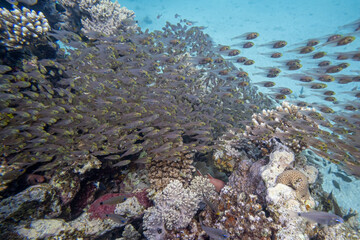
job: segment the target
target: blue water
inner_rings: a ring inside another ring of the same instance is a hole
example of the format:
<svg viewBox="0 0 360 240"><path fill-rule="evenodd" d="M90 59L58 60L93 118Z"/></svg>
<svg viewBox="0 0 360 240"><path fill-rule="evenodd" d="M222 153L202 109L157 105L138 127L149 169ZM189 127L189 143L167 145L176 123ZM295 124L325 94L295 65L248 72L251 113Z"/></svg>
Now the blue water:
<svg viewBox="0 0 360 240"><path fill-rule="evenodd" d="M351 28L340 27L360 19L360 1L356 0L337 1L322 0L288 1L284 0L268 1L234 1L217 1L213 0L193 1L188 0L182 1L166 1L126 0L119 3L136 12L136 19L142 28L152 30L161 29L167 21L172 23L177 22L181 18L175 18L176 13L183 19L194 21L195 25L207 27L205 30L217 44L229 45L242 51L240 55L256 61L253 66L236 65L248 73L253 82L267 81L272 80L264 76L264 67L278 67L284 64L284 60L295 59L301 57L303 66L302 72L313 72L314 68L318 68L317 63L324 60L332 60L333 65L341 62L333 60L333 54L339 52L357 51L360 46L360 34L357 32L357 38L352 44L340 47L326 46L316 51L326 51L329 56L315 60L309 56L305 57L292 50L305 45L307 40L314 38L324 40L330 35L339 33L345 35L353 33ZM276 80L277 86L292 88L294 94L287 97L291 99L297 98L303 86L296 81L291 81L283 75L296 73L293 71L283 71ZM336 98L346 101L354 101L354 97L350 96L347 92L360 87L358 82L339 86L335 83L328 83L328 90L332 90L339 94ZM282 51L285 57L277 60L270 58L268 54L275 51L268 47L259 47L259 45L268 43L277 40L284 40L289 43ZM258 32L261 36L254 40L255 47L248 49L243 49L236 44L243 44L244 40L230 40L234 37L247 32ZM307 102L322 102L320 91L311 91L304 87L304 93ZM356 75L353 71L360 70L360 62L351 61L351 67L340 72L340 74ZM263 92L271 94L273 90L267 89L259 89ZM331 106L334 110L342 111L341 106Z"/></svg>
<svg viewBox="0 0 360 240"><path fill-rule="evenodd" d="M161 0L154 1L142 0L125 0L120 2L121 5L135 11L136 19L141 28L152 30L161 29L167 21L175 23L181 19L185 19L195 22L196 26L206 26L205 32L209 34L216 44L229 45L242 51L240 55L255 60L255 64L251 66L236 65L249 73L252 82L268 81L273 79L266 78L263 74L264 70L258 67L274 67L283 65L285 60L301 58L303 66L301 73L314 72L319 61L330 60L335 64L340 63L333 58L335 53L341 52L360 51L360 35L359 31L354 35L353 28L343 26L360 19L360 0L305 0L299 1L277 0L268 1L264 0L253 1L235 0L200 0L196 1L190 0L177 1ZM352 177L353 182L349 183L343 182L333 175L327 174L329 166L325 167L319 166L319 170L325 175L323 186L324 190L328 192L332 191L341 206L346 209L353 208L360 212L360 204L357 198L359 194L360 181ZM320 92L322 92L303 87L305 99L300 99L310 103L317 102L331 107L338 112L348 113L341 108L343 103L360 102L349 93L354 88L360 89L359 81L343 85L332 83L327 83L328 89L335 91L340 104L336 106L322 100ZM334 34L348 34L356 37L355 41L348 45L339 47L331 46L325 46L314 51L326 51L328 56L316 61L310 57L291 51L301 46L305 46L308 39L319 39L325 42L328 36ZM303 86L283 75L295 73L291 71L283 71L275 81L277 86L290 87L294 93L287 97L290 102L296 100ZM270 58L266 54L275 51L268 47L260 47L258 46L276 40L285 40L289 44L282 50L284 57L278 60ZM255 47L248 49L243 49L235 45L245 41L239 40L232 41L231 38L247 32L257 32L261 35L255 40ZM351 66L338 74L359 75L360 67L360 61L350 61ZM332 183L333 178L341 184L341 191L335 189ZM259 89L259 91L271 93L269 89ZM175 19L175 14L182 16ZM331 168L336 169L335 165Z"/></svg>

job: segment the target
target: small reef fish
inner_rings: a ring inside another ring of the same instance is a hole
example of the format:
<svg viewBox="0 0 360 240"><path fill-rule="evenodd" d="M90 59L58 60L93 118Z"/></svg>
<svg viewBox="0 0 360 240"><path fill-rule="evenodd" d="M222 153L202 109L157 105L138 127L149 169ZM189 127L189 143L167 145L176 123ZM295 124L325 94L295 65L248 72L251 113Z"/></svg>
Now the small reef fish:
<svg viewBox="0 0 360 240"><path fill-rule="evenodd" d="M115 205L124 201L127 199L127 196L123 195L119 195L121 196L116 196L108 199L104 201L100 202L100 205Z"/></svg>
<svg viewBox="0 0 360 240"><path fill-rule="evenodd" d="M131 160L125 160L118 162L112 165L112 167L120 167L125 166L131 163Z"/></svg>
<svg viewBox="0 0 360 240"><path fill-rule="evenodd" d="M310 221L315 222L320 224L332 226L344 222L344 220L339 216L331 213L319 211L313 211L309 212L289 212L289 216L292 217L300 216L301 217L305 218Z"/></svg>
<svg viewBox="0 0 360 240"><path fill-rule="evenodd" d="M339 190L340 191L341 190L340 187L339 183L337 181L333 180L332 181L332 182L335 188Z"/></svg>
<svg viewBox="0 0 360 240"><path fill-rule="evenodd" d="M343 174L338 172L334 172L335 175L343 180L343 181L348 182L352 182L352 179Z"/></svg>
<svg viewBox="0 0 360 240"><path fill-rule="evenodd" d="M257 38L259 35L259 33L255 32L247 32L249 33L245 33L235 37L231 38L231 40L239 39L243 39L250 40Z"/></svg>
<svg viewBox="0 0 360 240"><path fill-rule="evenodd" d="M332 193L332 190L331 192L327 198L328 203L332 205L333 209L335 214L341 217L343 217L342 211L341 210L337 202ZM344 219L346 222L345 218Z"/></svg>
<svg viewBox="0 0 360 240"><path fill-rule="evenodd" d="M106 214L105 216L109 218L115 222L121 224L125 224L127 221L127 219L120 215L116 214Z"/></svg>
<svg viewBox="0 0 360 240"><path fill-rule="evenodd" d="M201 227L206 233L210 238L211 239L216 240L220 240L227 239L229 238L229 234L224 230L219 229L210 227L207 227L202 224L202 221L201 223Z"/></svg>
<svg viewBox="0 0 360 240"><path fill-rule="evenodd" d="M18 5L18 3L21 3L32 6L33 5L37 4L37 0L6 0L7 2L14 5Z"/></svg>

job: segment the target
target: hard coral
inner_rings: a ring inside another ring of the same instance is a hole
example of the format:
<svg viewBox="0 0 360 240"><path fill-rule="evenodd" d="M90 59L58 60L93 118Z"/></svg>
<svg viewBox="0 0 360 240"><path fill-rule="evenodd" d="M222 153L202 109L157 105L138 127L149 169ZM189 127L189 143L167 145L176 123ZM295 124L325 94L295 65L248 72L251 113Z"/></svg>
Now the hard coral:
<svg viewBox="0 0 360 240"><path fill-rule="evenodd" d="M276 143L275 148L270 154L269 156L270 160L268 164L267 164L261 168L261 175L267 187L271 187L275 185L276 184L276 180L279 174L281 174L285 169L293 164L295 157L294 153L287 147L279 143Z"/></svg>
<svg viewBox="0 0 360 240"><path fill-rule="evenodd" d="M199 203L203 198L203 194L207 194L208 197L215 193L213 185L205 178L197 176L192 182L189 188L185 188L181 182L177 180L172 180L163 190L163 191L157 194L154 199L155 206L147 209L144 216L144 226L146 230L144 233L148 239L164 239L165 235L170 231L181 231L181 229L186 228L190 223L199 207Z"/></svg>
<svg viewBox="0 0 360 240"><path fill-rule="evenodd" d="M50 30L50 26L47 20L42 12L37 13L33 10L29 10L28 8L24 7L20 9L14 5L13 6L14 10L10 11L5 8L0 8L0 24L1 32L0 36L1 38L0 45L4 45L8 50L12 50L21 49L25 45L33 44L34 39L38 38L46 34Z"/></svg>
<svg viewBox="0 0 360 240"><path fill-rule="evenodd" d="M90 4L90 6L85 7L81 8L83 11L88 13L88 15L84 15L81 21L83 27L82 31L86 33L95 31L111 35L120 29L125 30L131 25L132 29L136 27L135 22L133 19L135 15L133 11L131 11L124 7L120 8L120 4L117 2L113 2L109 0L99 0L97 4Z"/></svg>
<svg viewBox="0 0 360 240"><path fill-rule="evenodd" d="M301 172L297 170L289 170L285 171L277 177L276 183L281 183L291 187L295 189L296 191L297 196L299 200L308 200L310 195L309 190L308 181L306 175L305 175Z"/></svg>
<svg viewBox="0 0 360 240"><path fill-rule="evenodd" d="M215 218L213 213L208 210L203 214L205 219L202 221L206 226L210 226L219 229L225 229L230 235L231 239L263 239L270 240L274 235L277 232L278 226L271 217L266 217L265 211L262 211L262 207L259 203L256 195L249 194L245 192L241 192L234 188L229 186L225 186L221 193L221 196L218 207L220 213L220 217Z"/></svg>

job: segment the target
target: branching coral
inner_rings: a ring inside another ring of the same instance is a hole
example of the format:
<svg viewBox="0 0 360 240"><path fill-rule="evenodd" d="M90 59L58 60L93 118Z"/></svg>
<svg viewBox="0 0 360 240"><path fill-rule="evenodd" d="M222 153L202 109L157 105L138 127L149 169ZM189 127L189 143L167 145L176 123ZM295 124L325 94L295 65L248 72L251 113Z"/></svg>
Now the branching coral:
<svg viewBox="0 0 360 240"><path fill-rule="evenodd" d="M171 181L164 189L162 192L157 194L154 200L155 206L150 208L145 211L144 220L144 227L146 228L145 235L148 239L164 239L168 231L175 230L179 230L188 226L197 211L199 202L203 199L203 194L206 191L207 196L211 196L212 194L216 194L212 185L208 180L202 177L196 177L192 182L189 188L184 188L180 181L176 180Z"/></svg>
<svg viewBox="0 0 360 240"><path fill-rule="evenodd" d="M42 12L37 13L33 10L29 10L29 9L23 6L21 10L14 5L13 6L14 9L10 11L5 8L0 8L0 27L1 31L0 38L0 44L6 46L8 50L14 50L22 48L24 44L25 45L33 44L33 40L38 38L46 34L50 29L48 21Z"/></svg>
<svg viewBox="0 0 360 240"><path fill-rule="evenodd" d="M134 12L124 7L121 8L119 3L108 0L60 0L59 3L65 6L67 19L65 18L61 29L71 30L81 28L82 33L100 32L108 35L112 35L119 31L125 31L137 28L134 19Z"/></svg>
<svg viewBox="0 0 360 240"><path fill-rule="evenodd" d="M333 127L332 123L313 108L300 107L283 102L281 106L277 107L276 110L263 110L262 113L252 115L252 125L247 125L245 133L242 136L249 139L260 148L263 147L273 149L273 143L268 140L275 139L283 143L297 153L307 148L310 148L319 155L328 159L336 163L342 162L346 159L356 160L359 152L356 146L353 146L350 133L341 138L333 132L342 131L337 127ZM346 132L351 131L356 132L358 128L349 122L346 127L341 129ZM339 123L339 117L330 120Z"/></svg>
<svg viewBox="0 0 360 240"><path fill-rule="evenodd" d="M129 10L124 7L120 9L120 4L117 2L113 2L109 0L100 0L98 4L91 5L87 4L80 4L80 8L88 13L90 17L83 17L81 21L83 26L83 30L85 33L94 31L103 33L109 35L113 34L120 29L124 30L131 25L136 26L133 23L134 12Z"/></svg>

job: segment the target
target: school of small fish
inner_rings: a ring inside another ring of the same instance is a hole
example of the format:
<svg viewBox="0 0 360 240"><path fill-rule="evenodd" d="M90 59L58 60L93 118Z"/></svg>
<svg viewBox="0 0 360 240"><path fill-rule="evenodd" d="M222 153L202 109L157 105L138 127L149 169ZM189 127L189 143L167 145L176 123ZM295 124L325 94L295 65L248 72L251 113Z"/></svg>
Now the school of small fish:
<svg viewBox="0 0 360 240"><path fill-rule="evenodd" d="M285 100L300 107L312 107L322 114L312 114L316 119L327 122L324 127L329 127L328 138L332 138L332 144L341 148L345 145L352 146L341 153L337 152L337 159L344 162L345 166L350 167L353 171L347 171L354 175L359 175L359 171L356 167L360 160L359 132L360 128L360 50L359 46L360 20L351 23L338 28L337 33L325 36L315 37L299 43L289 43L285 40L271 41L263 44L261 37L261 33L253 32L244 33L231 39L231 45L218 45L218 52L225 59L233 62L240 70L228 68L216 72L219 78L229 81L236 78L251 79L250 83L246 81L239 83L239 86L256 85L260 93L279 102ZM327 152L329 145L317 153L326 158L332 158ZM206 63L218 62L222 59L206 59ZM257 61L261 64L270 64L267 66L257 66Z"/></svg>

